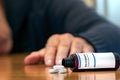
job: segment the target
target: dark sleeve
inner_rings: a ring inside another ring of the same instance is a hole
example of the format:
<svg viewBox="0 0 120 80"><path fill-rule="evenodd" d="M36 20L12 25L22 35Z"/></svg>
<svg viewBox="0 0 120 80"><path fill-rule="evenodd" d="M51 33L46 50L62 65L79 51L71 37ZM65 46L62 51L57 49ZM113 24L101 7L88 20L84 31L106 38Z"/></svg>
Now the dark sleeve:
<svg viewBox="0 0 120 80"><path fill-rule="evenodd" d="M83 0L52 0L52 1L49 5L48 10L48 14L47 14L49 25L53 26L51 28L51 29L53 33L59 32L60 33L64 33L68 32L73 34L77 34L79 36L84 38L94 47L96 52L115 52L119 53L120 51L120 28L108 22L104 19L99 16L91 9L86 6L82 1Z"/></svg>

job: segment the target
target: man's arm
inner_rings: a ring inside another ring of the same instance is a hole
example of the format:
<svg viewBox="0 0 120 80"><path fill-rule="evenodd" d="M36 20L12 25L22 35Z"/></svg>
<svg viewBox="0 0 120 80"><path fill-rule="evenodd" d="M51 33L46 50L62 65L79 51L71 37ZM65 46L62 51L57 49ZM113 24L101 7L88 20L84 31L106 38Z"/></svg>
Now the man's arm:
<svg viewBox="0 0 120 80"><path fill-rule="evenodd" d="M4 54L9 53L12 47L12 42L11 35L11 31L9 27L9 25L7 21L5 15L4 5L3 1L5 0L0 0L0 54Z"/></svg>
<svg viewBox="0 0 120 80"><path fill-rule="evenodd" d="M43 50L36 51L31 54L25 58L25 64L32 64L37 63L42 60L44 60L46 65L48 66L52 66L55 64L60 64L62 59L70 55L70 54L74 54L78 52L82 53L89 52L93 52L94 50L95 49L96 52L115 52L119 53L120 51L120 49L118 49L120 46L120 29L117 27L111 24L99 16L92 10L85 5L82 1L83 0L49 0L47 1L51 1L48 6L47 11L47 18L49 25L51 33L55 34L56 33L63 33L61 34L57 34L50 37L47 42L45 48L41 49ZM64 33L72 33L70 34L62 34ZM46 1L48 0L44 0ZM94 47L94 49L92 48ZM71 35L72 34L74 35Z"/></svg>
<svg viewBox="0 0 120 80"><path fill-rule="evenodd" d="M51 36L48 40L45 47L41 50L34 52L25 58L25 64L32 64L37 63L42 60L44 60L46 65L49 66L51 66L55 64L60 64L62 59L63 58L69 56L73 51L73 55L75 52L93 52L94 50L95 49L96 52L103 52L107 51L108 52L110 51L119 53L120 51L120 49L118 49L120 46L120 29L106 21L99 16L92 10L85 5L82 1L83 0L52 0L51 2L50 0L47 10L47 15L50 29L51 33L55 34L56 33L71 33L71 34L63 34L59 35L59 34ZM73 36L75 33L76 35L77 36ZM68 53L71 52L70 54ZM94 49L92 48L94 47Z"/></svg>
<svg viewBox="0 0 120 80"><path fill-rule="evenodd" d="M94 46L95 50L95 51L100 52L115 52L119 53L120 51L119 46L120 48L120 28L110 23L101 17L97 15L97 13L91 9L86 6L82 1L83 0L53 0L53 1L49 7L49 17L52 28L56 30L53 31L60 30L64 30L64 32L69 32L74 34L78 34L76 35L79 36L85 39Z"/></svg>

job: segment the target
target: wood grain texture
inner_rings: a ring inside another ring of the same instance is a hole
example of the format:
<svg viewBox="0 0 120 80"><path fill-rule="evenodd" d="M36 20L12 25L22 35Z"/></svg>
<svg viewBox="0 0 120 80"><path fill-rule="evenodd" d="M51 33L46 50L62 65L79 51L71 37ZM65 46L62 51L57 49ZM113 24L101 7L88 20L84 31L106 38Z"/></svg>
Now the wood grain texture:
<svg viewBox="0 0 120 80"><path fill-rule="evenodd" d="M24 57L28 54L22 53L20 54L15 54L4 56L0 56L0 80L120 80L120 69L116 71L102 71L98 72L100 71L95 72L97 71L91 72L72 72L68 71L68 73L64 74L51 74L47 71L52 67L47 67L43 64L42 63L34 65L24 65Z"/></svg>

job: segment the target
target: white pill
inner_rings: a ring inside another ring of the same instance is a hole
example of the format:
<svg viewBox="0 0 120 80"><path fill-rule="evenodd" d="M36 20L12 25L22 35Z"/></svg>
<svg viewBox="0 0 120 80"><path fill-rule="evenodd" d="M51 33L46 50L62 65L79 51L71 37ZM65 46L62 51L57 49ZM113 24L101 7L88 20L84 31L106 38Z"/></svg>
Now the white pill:
<svg viewBox="0 0 120 80"><path fill-rule="evenodd" d="M67 70L65 69L61 69L60 68L59 73L63 74L67 72Z"/></svg>
<svg viewBox="0 0 120 80"><path fill-rule="evenodd" d="M49 73L57 73L58 71L59 70L53 69L49 69Z"/></svg>
<svg viewBox="0 0 120 80"><path fill-rule="evenodd" d="M64 66L60 65L56 65L52 67L54 68L52 69L59 69L57 70L61 69L64 69Z"/></svg>

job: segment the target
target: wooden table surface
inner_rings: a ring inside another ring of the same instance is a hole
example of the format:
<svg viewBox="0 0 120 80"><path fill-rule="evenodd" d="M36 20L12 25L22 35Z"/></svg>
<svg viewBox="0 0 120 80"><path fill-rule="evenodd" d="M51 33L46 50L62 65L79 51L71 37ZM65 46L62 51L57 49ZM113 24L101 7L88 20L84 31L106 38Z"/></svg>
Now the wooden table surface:
<svg viewBox="0 0 120 80"><path fill-rule="evenodd" d="M69 72L65 74L51 74L47 71L51 68L49 67L45 67L45 65L44 64L34 65L24 65L23 61L25 56L27 55L25 54L13 54L15 55L1 56L0 57L0 80L120 80L120 69L119 69L116 71L100 71L84 72Z"/></svg>

